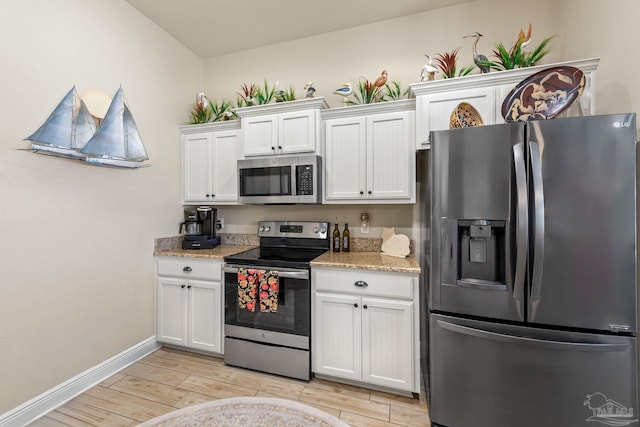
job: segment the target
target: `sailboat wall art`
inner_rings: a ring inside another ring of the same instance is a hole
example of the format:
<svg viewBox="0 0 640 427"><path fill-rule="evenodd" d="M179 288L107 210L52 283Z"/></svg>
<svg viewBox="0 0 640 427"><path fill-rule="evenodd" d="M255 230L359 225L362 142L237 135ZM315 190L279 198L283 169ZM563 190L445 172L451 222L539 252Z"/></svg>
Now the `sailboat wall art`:
<svg viewBox="0 0 640 427"><path fill-rule="evenodd" d="M78 95L74 86L64 97L41 127L26 139L32 141L32 149L37 152L72 158L82 158L86 157L80 151L93 136L96 130L95 124L85 104Z"/></svg>
<svg viewBox="0 0 640 427"><path fill-rule="evenodd" d="M57 107L44 124L32 135L26 139L32 141L32 151L86 160L86 164L127 168L136 168L144 166L143 162L149 159L133 117L125 101L122 86L118 90L112 100L107 113L97 129L94 126L88 130L84 128L85 116L92 125L94 120L90 115L84 102L78 97L74 87ZM77 102L78 113L73 111Z"/></svg>

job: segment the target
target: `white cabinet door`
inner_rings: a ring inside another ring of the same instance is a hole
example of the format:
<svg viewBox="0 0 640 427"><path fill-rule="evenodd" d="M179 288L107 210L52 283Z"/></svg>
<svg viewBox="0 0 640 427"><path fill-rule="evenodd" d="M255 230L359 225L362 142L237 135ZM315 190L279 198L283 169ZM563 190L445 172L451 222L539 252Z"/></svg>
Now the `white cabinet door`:
<svg viewBox="0 0 640 427"><path fill-rule="evenodd" d="M189 334L188 347L218 353L222 353L222 339L221 335L222 325L222 310L221 283L217 282L190 280L187 286L187 292L189 304L189 313L188 326Z"/></svg>
<svg viewBox="0 0 640 427"><path fill-rule="evenodd" d="M429 144L429 132L435 130L444 130L449 129L451 112L462 102L470 103L479 113L485 125L496 123L495 103L495 89L491 87L473 89L452 91L428 95L420 96L416 105L416 111L419 118L417 126L417 140L420 148Z"/></svg>
<svg viewBox="0 0 640 427"><path fill-rule="evenodd" d="M278 154L288 154L302 152L316 152L316 123L320 114L315 110L304 110L278 114L278 141L277 150Z"/></svg>
<svg viewBox="0 0 640 427"><path fill-rule="evenodd" d="M183 140L183 196L184 202L210 202L211 183L212 179L211 170L211 132L184 135Z"/></svg>
<svg viewBox="0 0 640 427"><path fill-rule="evenodd" d="M239 157L239 130L230 130L226 131L217 132L212 135L212 147L213 169L212 173L213 179L211 195L211 201L216 203L225 202L237 202L238 198L237 160Z"/></svg>
<svg viewBox="0 0 640 427"><path fill-rule="evenodd" d="M366 156L366 121L363 117L326 120L325 151L325 197L326 201L338 200L344 200L365 199L367 168Z"/></svg>
<svg viewBox="0 0 640 427"><path fill-rule="evenodd" d="M249 117L242 120L242 127L244 151L244 156L250 156L273 155L277 153L278 139L278 116L274 114L270 115Z"/></svg>
<svg viewBox="0 0 640 427"><path fill-rule="evenodd" d="M361 380L361 321L360 298L356 296L316 293L315 296L312 341L313 339L312 363L314 372L357 381Z"/></svg>
<svg viewBox="0 0 640 427"><path fill-rule="evenodd" d="M187 315L188 305L186 289L187 281L183 279L171 278L159 276L158 281L157 312L157 341L178 345L186 346L188 334L187 329Z"/></svg>
<svg viewBox="0 0 640 427"><path fill-rule="evenodd" d="M413 390L414 364L414 348L413 344L414 328L413 302L374 298L362 298L362 352L363 356L362 367L362 380L368 383L409 391Z"/></svg>
<svg viewBox="0 0 640 427"><path fill-rule="evenodd" d="M413 125L412 112L397 112L391 113L374 115L367 117L367 198L382 200L401 200L410 201L415 193L413 189L415 177L415 149L410 134Z"/></svg>

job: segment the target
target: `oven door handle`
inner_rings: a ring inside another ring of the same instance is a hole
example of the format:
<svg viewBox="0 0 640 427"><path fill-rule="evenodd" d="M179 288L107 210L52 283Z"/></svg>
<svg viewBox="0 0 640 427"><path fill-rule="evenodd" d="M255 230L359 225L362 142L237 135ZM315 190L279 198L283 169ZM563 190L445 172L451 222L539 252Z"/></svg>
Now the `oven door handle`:
<svg viewBox="0 0 640 427"><path fill-rule="evenodd" d="M308 270L282 269L275 268L271 271L277 272L278 277L295 279L308 280L309 278L309 274ZM252 266L240 266L232 265L228 266L226 265L221 268L224 273L237 273L240 268L254 269L259 270L272 270L264 267Z"/></svg>

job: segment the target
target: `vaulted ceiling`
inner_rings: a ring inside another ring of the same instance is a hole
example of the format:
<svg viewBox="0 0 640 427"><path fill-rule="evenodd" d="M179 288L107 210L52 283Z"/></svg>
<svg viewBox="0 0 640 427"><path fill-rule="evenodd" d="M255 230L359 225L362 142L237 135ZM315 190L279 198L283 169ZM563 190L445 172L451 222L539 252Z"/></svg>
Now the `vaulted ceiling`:
<svg viewBox="0 0 640 427"><path fill-rule="evenodd" d="M202 58L207 58L242 50L249 49L377 22L470 1L471 0L383 0L126 0L133 6L165 30L180 42Z"/></svg>

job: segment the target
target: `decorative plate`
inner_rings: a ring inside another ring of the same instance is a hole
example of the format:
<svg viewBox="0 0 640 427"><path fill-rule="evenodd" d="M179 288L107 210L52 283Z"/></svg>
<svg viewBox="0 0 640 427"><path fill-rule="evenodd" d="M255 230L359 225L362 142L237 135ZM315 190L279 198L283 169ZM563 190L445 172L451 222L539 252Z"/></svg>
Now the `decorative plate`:
<svg viewBox="0 0 640 427"><path fill-rule="evenodd" d="M528 77L516 85L503 102L501 111L502 115L507 122L525 121L543 119L552 119L567 108L580 97L584 89L586 78L580 69L569 66L558 66L542 70Z"/></svg>
<svg viewBox="0 0 640 427"><path fill-rule="evenodd" d="M476 109L470 104L465 102L462 102L455 107L450 116L450 129L477 126L483 126L483 121L480 115Z"/></svg>

